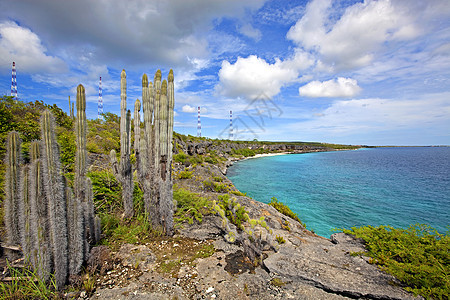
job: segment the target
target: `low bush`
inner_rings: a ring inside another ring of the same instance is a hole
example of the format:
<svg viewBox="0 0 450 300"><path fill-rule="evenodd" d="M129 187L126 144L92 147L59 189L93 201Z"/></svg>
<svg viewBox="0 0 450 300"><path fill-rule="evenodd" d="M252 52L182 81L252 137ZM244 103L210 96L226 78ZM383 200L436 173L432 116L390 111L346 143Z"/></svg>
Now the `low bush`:
<svg viewBox="0 0 450 300"><path fill-rule="evenodd" d="M232 224L236 225L239 229L244 230L242 223L249 220L248 213L245 209L245 207L241 206L234 198L230 199L230 195L227 194L223 195L218 195L218 204L221 209L225 212L225 215Z"/></svg>
<svg viewBox="0 0 450 300"><path fill-rule="evenodd" d="M380 226L378 227L366 226L358 228L352 227L351 230L344 229L343 232L364 240L367 251L365 254L373 258L373 262L381 266L382 269L391 274L408 286L406 290L419 294L428 299L448 299L450 288L450 234L440 234L434 229L426 225L417 224L409 227L408 229L397 229L390 226Z"/></svg>
<svg viewBox="0 0 450 300"><path fill-rule="evenodd" d="M184 164L188 156L184 153L183 152L179 152L178 154L173 155L173 161L176 162L182 163Z"/></svg>
<svg viewBox="0 0 450 300"><path fill-rule="evenodd" d="M189 179L193 177L193 171L190 171L184 170L180 172L177 177L180 179Z"/></svg>
<svg viewBox="0 0 450 300"><path fill-rule="evenodd" d="M283 214L297 221L305 227L306 227L304 223L299 219L298 215L293 212L292 211L288 206L277 200L277 198L273 197L272 197L270 203L269 201L269 205L273 207L278 211Z"/></svg>
<svg viewBox="0 0 450 300"><path fill-rule="evenodd" d="M211 214L211 201L210 201L203 197L201 197L197 194L182 188L178 188L174 187L173 192L173 197L177 202L177 209L174 215L174 219L178 225L186 221L190 224L194 223L194 219L201 223L204 215Z"/></svg>

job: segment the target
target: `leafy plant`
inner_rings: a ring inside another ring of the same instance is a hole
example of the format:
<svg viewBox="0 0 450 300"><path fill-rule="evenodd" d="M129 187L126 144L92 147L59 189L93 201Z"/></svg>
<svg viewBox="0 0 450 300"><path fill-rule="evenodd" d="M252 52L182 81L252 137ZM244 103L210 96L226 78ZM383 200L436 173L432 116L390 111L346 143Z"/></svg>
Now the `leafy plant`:
<svg viewBox="0 0 450 300"><path fill-rule="evenodd" d="M190 171L184 170L180 172L177 177L180 179L188 179L192 178L193 174L193 171Z"/></svg>
<svg viewBox="0 0 450 300"><path fill-rule="evenodd" d="M174 162L185 163L185 162L187 158L189 156L184 153L180 151L178 154L173 155L173 160Z"/></svg>
<svg viewBox="0 0 450 300"><path fill-rule="evenodd" d="M58 294L56 291L56 285L52 276L50 279L49 284L43 281L37 276L36 272L27 269L19 270L12 267L8 263L7 268L8 272L12 278L12 281L8 283L0 282L0 291L1 299L9 299L13 300L20 299L58 299Z"/></svg>
<svg viewBox="0 0 450 300"><path fill-rule="evenodd" d="M306 227L304 223L299 219L298 215L293 212L292 211L288 206L277 200L277 198L273 197L272 197L270 203L269 201L269 205L273 207L278 211L283 214L297 221L305 227Z"/></svg>
<svg viewBox="0 0 450 300"><path fill-rule="evenodd" d="M218 195L218 204L221 209L225 212L225 215L231 223L235 225L242 230L244 229L242 223L249 220L248 213L243 206L236 202L235 198L230 199L230 195L227 194L223 195Z"/></svg>
<svg viewBox="0 0 450 300"><path fill-rule="evenodd" d="M98 212L103 213L114 213L123 210L122 206L121 193L122 189L120 184L110 170L103 170L101 171L94 171L87 174L90 179L91 179L93 188L94 196L94 200L95 206Z"/></svg>
<svg viewBox="0 0 450 300"><path fill-rule="evenodd" d="M201 223L203 219L203 216L211 213L211 201L210 201L203 197L201 197L197 194L189 191L182 188L175 188L174 186L173 197L177 202L177 209L174 216L175 220L180 226L182 222L186 221L190 224L193 224L194 219Z"/></svg>
<svg viewBox="0 0 450 300"><path fill-rule="evenodd" d="M440 234L434 229L426 225L421 224L411 225L408 229L397 229L390 226L380 226L378 227L366 226L358 228L352 227L351 230L344 229L343 232L354 235L355 237L364 239L367 252L363 254L373 257L373 262L381 266L383 270L391 274L408 286L406 290L419 294L429 299L448 299L448 293L450 290L450 234Z"/></svg>
<svg viewBox="0 0 450 300"><path fill-rule="evenodd" d="M102 215L102 229L105 237L102 241L103 244L108 245L114 249L119 248L121 244L127 243L134 244L150 242L153 238L161 236L162 232L157 231L152 228L150 224L142 214L130 220L122 220L118 217L113 215Z"/></svg>
<svg viewBox="0 0 450 300"><path fill-rule="evenodd" d="M283 244L287 241L281 236L277 235L276 237L276 241L280 244Z"/></svg>

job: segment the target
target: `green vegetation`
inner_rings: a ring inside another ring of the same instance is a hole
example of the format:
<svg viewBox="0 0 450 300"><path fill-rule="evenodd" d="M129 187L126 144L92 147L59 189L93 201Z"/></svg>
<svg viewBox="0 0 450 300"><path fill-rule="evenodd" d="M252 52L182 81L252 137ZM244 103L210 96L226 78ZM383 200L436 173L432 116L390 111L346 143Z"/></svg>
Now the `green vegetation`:
<svg viewBox="0 0 450 300"><path fill-rule="evenodd" d="M111 214L116 212L122 210L121 195L122 188L120 184L114 176L110 170L103 170L101 171L96 171L88 173L87 176L91 179L94 193L94 202L97 212L105 214Z"/></svg>
<svg viewBox="0 0 450 300"><path fill-rule="evenodd" d="M215 182L222 182L223 181L223 177L218 176L214 176L213 179Z"/></svg>
<svg viewBox="0 0 450 300"><path fill-rule="evenodd" d="M207 199L189 191L182 188L177 188L174 186L173 194L173 198L177 201L177 209L174 215L174 219L176 223L180 226L186 220L189 224L193 224L194 219L201 223L204 215L212 214L211 206L211 202Z"/></svg>
<svg viewBox="0 0 450 300"><path fill-rule="evenodd" d="M244 229L242 223L249 220L248 213L245 209L245 207L240 205L235 198L230 198L230 194L218 195L218 204L221 209L225 212L225 216L227 217L229 221L237 227L242 230Z"/></svg>
<svg viewBox="0 0 450 300"><path fill-rule="evenodd" d="M280 287L284 286L286 284L282 279L278 278L274 277L276 278L272 278L270 282L273 286Z"/></svg>
<svg viewBox="0 0 450 300"><path fill-rule="evenodd" d="M173 156L173 160L174 162L178 162L184 164L186 160L188 157L189 156L185 154L185 153L180 151L178 154L174 155Z"/></svg>
<svg viewBox="0 0 450 300"><path fill-rule="evenodd" d="M246 193L243 193L239 191L231 191L231 193L237 196L246 196Z"/></svg>
<svg viewBox="0 0 450 300"><path fill-rule="evenodd" d="M450 288L450 234L440 234L434 229L426 225L414 225L406 229L397 229L390 226L382 226L376 227L368 226L357 228L353 227L349 230L344 229L343 232L353 235L358 238L362 238L365 242L367 251L366 255L370 256L376 264L380 265L382 269L391 274L408 286L406 290L419 294L428 299L448 299Z"/></svg>
<svg viewBox="0 0 450 300"><path fill-rule="evenodd" d="M283 244L287 241L281 236L277 235L276 237L276 241L280 244Z"/></svg>
<svg viewBox="0 0 450 300"><path fill-rule="evenodd" d="M176 176L180 179L189 179L193 177L193 171L182 170L184 171L180 171L178 175Z"/></svg>
<svg viewBox="0 0 450 300"><path fill-rule="evenodd" d="M227 185L222 183L214 182L212 182L208 180L204 180L206 181L203 181L203 186L205 190L216 191L214 192L223 193L227 193L230 189L231 188Z"/></svg>
<svg viewBox="0 0 450 300"><path fill-rule="evenodd" d="M283 214L297 221L305 227L306 227L304 223L299 219L298 215L293 212L292 211L288 206L277 200L277 198L273 197L272 197L270 203L269 201L269 205L273 207L278 211Z"/></svg>
<svg viewBox="0 0 450 300"><path fill-rule="evenodd" d="M102 239L101 243L110 247L114 250L118 250L122 244L126 243L135 244L144 244L150 242L155 238L161 236L163 232L157 231L152 229L150 224L142 214L128 220L122 220L118 215L104 214L102 217L102 231L105 237Z"/></svg>
<svg viewBox="0 0 450 300"><path fill-rule="evenodd" d="M51 277L48 284L41 280L35 271L34 272L27 269L18 270L8 265L7 270L9 275L14 279L9 283L0 282L0 291L1 299L9 300L26 299L59 299L58 294L56 291L56 285L53 277Z"/></svg>

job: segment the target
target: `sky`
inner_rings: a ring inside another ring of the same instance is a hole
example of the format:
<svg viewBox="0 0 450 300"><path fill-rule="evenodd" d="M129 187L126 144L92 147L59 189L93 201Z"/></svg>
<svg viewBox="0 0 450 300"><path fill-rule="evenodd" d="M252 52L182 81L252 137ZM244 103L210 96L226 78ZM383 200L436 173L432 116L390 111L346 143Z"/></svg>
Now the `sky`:
<svg viewBox="0 0 450 300"><path fill-rule="evenodd" d="M450 0L419 0L339 1L323 0L301 1L273 0L175 0L171 1L119 0L0 0L0 95L10 95L12 61L16 63L18 96L23 101L42 100L46 103L55 104L69 112L68 98L75 99L77 85L81 83L86 89L88 119L97 118L98 86L102 76L104 112L120 113L120 72L125 68L127 75L127 108L133 111L135 99L141 99L141 78L145 72L151 81L157 69L161 69L164 79L172 67L175 78L175 132L197 136L197 106L201 107L202 137L230 139L230 111L233 112L233 140L308 141L362 145L450 145Z"/></svg>

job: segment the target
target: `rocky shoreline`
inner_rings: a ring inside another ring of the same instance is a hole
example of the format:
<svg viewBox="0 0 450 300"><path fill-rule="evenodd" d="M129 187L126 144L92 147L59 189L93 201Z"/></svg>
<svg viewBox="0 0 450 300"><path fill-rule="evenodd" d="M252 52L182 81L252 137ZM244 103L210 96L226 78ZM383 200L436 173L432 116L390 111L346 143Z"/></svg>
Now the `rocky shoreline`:
<svg viewBox="0 0 450 300"><path fill-rule="evenodd" d="M221 217L215 213L204 216L202 222L184 223L173 238L162 239L151 244L139 245L123 245L121 249L115 253L103 254L109 258L111 268L105 268L104 274L97 279L99 286L90 299L270 299L423 299L406 292L395 278L381 271L375 264L371 264L369 258L362 255L365 251L363 241L342 233L333 234L330 239L323 238L309 231L301 224L268 205L244 196L238 196L239 193L225 175L227 167L241 159L230 155L229 145L224 145L221 149L215 148L215 154L226 159L219 164L204 163L200 165L181 163L175 164L175 172L182 170L192 171L195 175L191 178L174 180L178 187L197 193L202 197L216 200L222 193L207 189L200 183L211 178L215 178L228 187L236 202L247 210L251 219L264 219L271 234L261 228L253 228L247 221L243 224L246 230L254 230L262 245L262 257L257 265L245 256L246 248L244 244L237 242L231 243L226 241ZM157 259L178 251L185 253L202 245L214 246L214 253L207 257L198 257L188 262L177 257L172 261L180 263L171 273L161 272L162 262ZM188 155L206 154L212 150L207 147L197 144L179 148L187 151ZM290 149L289 153L302 153L316 151L330 151L330 149ZM282 153L282 147L271 151ZM241 147L252 147L247 144ZM234 230L239 230L232 224Z"/></svg>

